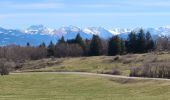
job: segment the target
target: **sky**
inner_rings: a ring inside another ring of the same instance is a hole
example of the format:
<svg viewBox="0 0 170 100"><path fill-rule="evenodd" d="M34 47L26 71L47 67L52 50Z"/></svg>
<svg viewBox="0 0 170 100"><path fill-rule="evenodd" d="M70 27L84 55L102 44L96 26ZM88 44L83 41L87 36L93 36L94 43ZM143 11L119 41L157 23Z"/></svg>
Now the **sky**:
<svg viewBox="0 0 170 100"><path fill-rule="evenodd" d="M24 29L30 26L31 25L35 25L42 24L48 27L57 28L64 26L77 26L82 28L87 27L103 27L108 29L120 27L118 28L125 28L144 27L142 28L151 27L157 27L170 25L170 0L0 0L0 27L9 28L13 28Z"/></svg>

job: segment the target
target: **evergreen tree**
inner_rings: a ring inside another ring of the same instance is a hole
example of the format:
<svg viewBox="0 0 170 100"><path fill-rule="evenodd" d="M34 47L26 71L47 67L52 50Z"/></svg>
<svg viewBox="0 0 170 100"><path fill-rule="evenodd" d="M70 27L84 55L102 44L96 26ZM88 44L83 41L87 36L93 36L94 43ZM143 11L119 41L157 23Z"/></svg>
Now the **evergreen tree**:
<svg viewBox="0 0 170 100"><path fill-rule="evenodd" d="M97 35L93 35L92 42L91 40L90 46L89 55L92 56L97 56L101 55L102 47L102 45L100 37Z"/></svg>
<svg viewBox="0 0 170 100"><path fill-rule="evenodd" d="M136 41L137 43L137 36L135 32L131 32L128 36L128 38L126 44L127 52L132 53L136 53L137 49L136 51L137 44Z"/></svg>
<svg viewBox="0 0 170 100"><path fill-rule="evenodd" d="M85 49L85 44L81 36L79 35L81 34L77 34L76 38L75 39L75 43L79 44L82 48L84 51Z"/></svg>
<svg viewBox="0 0 170 100"><path fill-rule="evenodd" d="M149 30L146 34L146 41L150 41L152 38L150 33Z"/></svg>
<svg viewBox="0 0 170 100"><path fill-rule="evenodd" d="M70 44L75 44L75 42L76 44L75 39L71 39L67 40L67 43Z"/></svg>
<svg viewBox="0 0 170 100"><path fill-rule="evenodd" d="M75 42L79 44L79 42L80 44L83 40L79 33L78 33L75 38Z"/></svg>
<svg viewBox="0 0 170 100"><path fill-rule="evenodd" d="M52 41L51 41L47 49L48 55L48 57L53 56L54 56L55 46Z"/></svg>
<svg viewBox="0 0 170 100"><path fill-rule="evenodd" d="M137 53L145 53L146 51L146 43L145 34L143 29L141 29L137 35Z"/></svg>
<svg viewBox="0 0 170 100"><path fill-rule="evenodd" d="M150 33L151 32L147 32L146 35L146 51L149 52L147 51L152 51L153 50L155 46L153 45L155 45Z"/></svg>
<svg viewBox="0 0 170 100"><path fill-rule="evenodd" d="M58 40L58 42L59 44L64 43L65 43L64 35L63 37L62 35L61 39Z"/></svg>
<svg viewBox="0 0 170 100"><path fill-rule="evenodd" d="M28 47L30 47L30 43L28 41L26 45Z"/></svg>
<svg viewBox="0 0 170 100"><path fill-rule="evenodd" d="M114 37L110 38L108 45L108 54L109 56L113 56L119 54L120 54L121 48L120 44L120 40L118 36L112 36Z"/></svg>
<svg viewBox="0 0 170 100"><path fill-rule="evenodd" d="M125 42L122 38L120 41L120 49L121 47L120 53L121 55L125 54L126 51Z"/></svg>
<svg viewBox="0 0 170 100"><path fill-rule="evenodd" d="M38 46L41 48L46 48L46 44L44 42Z"/></svg>

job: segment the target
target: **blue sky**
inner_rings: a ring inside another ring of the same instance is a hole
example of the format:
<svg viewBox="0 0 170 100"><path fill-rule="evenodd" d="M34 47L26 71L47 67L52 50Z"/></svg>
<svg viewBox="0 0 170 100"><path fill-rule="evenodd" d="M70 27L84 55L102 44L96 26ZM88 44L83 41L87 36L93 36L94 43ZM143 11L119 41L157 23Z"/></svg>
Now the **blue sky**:
<svg viewBox="0 0 170 100"><path fill-rule="evenodd" d="M1 27L10 28L19 28L23 29L29 27L30 25L41 24L54 28L58 28L62 26L67 26L71 25L81 27L104 27L108 29L118 27L122 28L145 27L156 27L170 25L170 0L0 0L0 25Z"/></svg>

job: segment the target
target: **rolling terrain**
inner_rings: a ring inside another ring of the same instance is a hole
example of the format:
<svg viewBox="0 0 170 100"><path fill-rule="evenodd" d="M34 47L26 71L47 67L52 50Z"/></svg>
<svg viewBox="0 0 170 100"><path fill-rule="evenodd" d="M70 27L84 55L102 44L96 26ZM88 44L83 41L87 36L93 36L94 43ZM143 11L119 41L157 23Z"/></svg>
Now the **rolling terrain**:
<svg viewBox="0 0 170 100"><path fill-rule="evenodd" d="M68 74L66 75L62 74L40 73L31 73L27 74L12 74L8 76L0 77L0 99L3 100L38 100L42 99L59 100L92 100L133 100L131 99L140 100L167 100L170 98L169 93L170 92L169 81L144 80L123 79L115 78L110 78L97 76L77 75Z"/></svg>
<svg viewBox="0 0 170 100"><path fill-rule="evenodd" d="M9 75L0 77L0 100L39 100L43 99L54 100L98 100L167 100L170 98L169 94L170 92L170 88L169 86L170 80L166 79L144 78L139 78L129 77L130 68L136 66L141 66L146 63L161 62L168 62L170 59L169 53L162 53L158 54L150 53L145 54L132 54L120 56L110 56L88 57L66 58L51 58L39 60L32 61L28 61L24 63L22 68L18 70L13 72ZM119 70L121 75L107 75L102 73L108 72L106 73L113 71L113 69Z"/></svg>
<svg viewBox="0 0 170 100"><path fill-rule="evenodd" d="M166 53L164 54L157 54L151 53L148 53L144 54L131 54L119 56L101 56L87 57L63 58L53 58L38 60L32 61L28 61L24 63L22 68L17 71L36 72L82 72L101 73L110 73L115 70L119 71L120 73L118 74L122 75L129 76L130 70L131 68L135 67L139 67L149 63L162 62L169 62L170 60L170 55Z"/></svg>

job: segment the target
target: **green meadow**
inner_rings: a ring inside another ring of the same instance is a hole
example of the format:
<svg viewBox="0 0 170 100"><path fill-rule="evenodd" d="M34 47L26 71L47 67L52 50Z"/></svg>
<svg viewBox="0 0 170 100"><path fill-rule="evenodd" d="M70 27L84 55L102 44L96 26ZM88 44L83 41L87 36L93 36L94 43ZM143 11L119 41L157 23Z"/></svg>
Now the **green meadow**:
<svg viewBox="0 0 170 100"><path fill-rule="evenodd" d="M23 74L12 74L8 76L4 76L0 77L0 100L168 100L170 97L170 88L169 81L142 80L138 79L137 80L129 79L124 79L110 78L97 76L81 75L68 75L44 73L27 73Z"/></svg>

